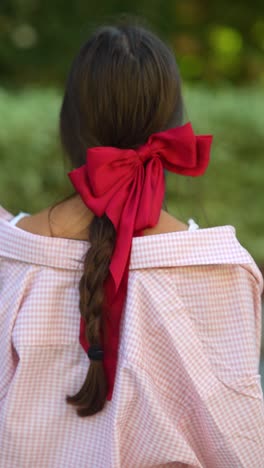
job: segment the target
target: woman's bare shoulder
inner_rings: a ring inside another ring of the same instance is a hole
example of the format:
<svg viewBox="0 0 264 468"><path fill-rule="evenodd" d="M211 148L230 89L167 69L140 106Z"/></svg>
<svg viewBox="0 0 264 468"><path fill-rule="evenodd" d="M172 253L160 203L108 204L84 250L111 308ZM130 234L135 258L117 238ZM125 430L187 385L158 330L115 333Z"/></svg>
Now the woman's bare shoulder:
<svg viewBox="0 0 264 468"><path fill-rule="evenodd" d="M144 230L144 235L152 235L171 232L187 230L189 229L189 226L165 211L162 210L160 216L159 220L156 226L155 227Z"/></svg>
<svg viewBox="0 0 264 468"><path fill-rule="evenodd" d="M35 234L51 237L49 236L68 238L79 240L87 240L88 234L88 229L93 217L93 213L79 200L69 200L63 204L59 205L52 210L51 217L50 214L50 207L36 214L23 218L17 223L17 227ZM160 214L159 221L155 227L146 229L143 233L145 236L178 231L188 230L188 225L177 219L165 211L162 210Z"/></svg>
<svg viewBox="0 0 264 468"><path fill-rule="evenodd" d="M83 203L78 205L70 200L63 203L49 207L37 213L30 216L27 216L19 221L16 226L31 233L47 237L55 237L78 240L87 240L88 236L88 228L93 216L92 212L86 208Z"/></svg>

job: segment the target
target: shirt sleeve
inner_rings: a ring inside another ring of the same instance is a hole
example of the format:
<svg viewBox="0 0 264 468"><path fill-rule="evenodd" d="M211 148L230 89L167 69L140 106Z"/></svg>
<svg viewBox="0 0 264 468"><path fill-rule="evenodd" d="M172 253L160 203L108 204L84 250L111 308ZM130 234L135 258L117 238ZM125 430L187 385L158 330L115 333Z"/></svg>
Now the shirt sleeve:
<svg viewBox="0 0 264 468"><path fill-rule="evenodd" d="M32 266L27 264L23 265L16 262L11 262L7 259L0 257L0 403L4 398L8 392L20 361L18 352L17 352L13 337L13 332L18 315L22 304L25 299L26 291L26 285L31 275Z"/></svg>
<svg viewBox="0 0 264 468"><path fill-rule="evenodd" d="M12 333L17 314L17 308L10 309L9 304L9 293L13 293L9 290L4 288L3 282L4 284L5 279L1 277L1 273L5 274L2 268L0 270L0 403L6 395L11 381L15 373L19 359L12 342ZM4 289L6 292L3 294ZM12 310L12 313L9 311Z"/></svg>
<svg viewBox="0 0 264 468"><path fill-rule="evenodd" d="M235 468L261 468L264 458L264 407L260 376L258 369L260 348L259 343L261 324L261 303L260 296L263 284L253 270L239 265L210 266L184 268L150 271L144 270L130 280L124 330L126 334L121 351L123 358L123 380L129 390L129 397L122 400L122 417L120 422L121 446L127 457L123 461L125 467L133 459L140 466L160 466L177 467L182 466L216 468L230 467Z"/></svg>

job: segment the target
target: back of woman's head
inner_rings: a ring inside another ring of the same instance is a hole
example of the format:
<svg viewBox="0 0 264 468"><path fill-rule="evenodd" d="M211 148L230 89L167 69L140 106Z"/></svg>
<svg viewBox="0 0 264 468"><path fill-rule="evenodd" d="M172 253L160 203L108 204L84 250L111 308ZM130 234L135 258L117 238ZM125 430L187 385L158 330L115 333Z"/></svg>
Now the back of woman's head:
<svg viewBox="0 0 264 468"><path fill-rule="evenodd" d="M82 48L73 63L69 76L61 112L61 135L63 144L74 166L78 167L85 162L87 147L100 146L113 146L123 148L130 148L144 143L151 134L178 125L182 124L182 101L179 75L173 54L163 42L153 34L140 27L132 26L121 26L117 27L104 27L98 30Z"/></svg>
<svg viewBox="0 0 264 468"><path fill-rule="evenodd" d="M130 25L100 28L82 48L73 63L67 83L60 116L60 127L62 143L74 167L78 167L85 163L87 148L97 146L112 146L120 148L134 148L146 142L150 135L182 124L183 112L180 79L173 54L167 46L153 34L141 27ZM102 318L104 299L104 283L108 275L110 261L115 241L115 230L110 220L105 215L100 218L95 216L88 229L87 235L90 245L84 263L84 270L80 283L80 311L86 325L86 337L90 345L101 344L100 332L103 328ZM77 412L79 416L88 416L96 413L102 409L106 400L107 384L102 361L91 361L86 379L80 391L74 396L67 396L67 402L80 407Z"/></svg>

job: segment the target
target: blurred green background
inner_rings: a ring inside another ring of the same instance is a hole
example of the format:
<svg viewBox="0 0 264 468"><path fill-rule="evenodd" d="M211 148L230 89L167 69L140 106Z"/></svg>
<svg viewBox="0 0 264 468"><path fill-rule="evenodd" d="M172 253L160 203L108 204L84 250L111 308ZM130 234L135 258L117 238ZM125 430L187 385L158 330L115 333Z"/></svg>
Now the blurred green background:
<svg viewBox="0 0 264 468"><path fill-rule="evenodd" d="M84 1L1 0L0 15L0 194L1 204L15 212L22 210L34 212L68 194L71 188L65 176L67 169L62 156L58 135L58 115L64 84L71 61L79 47L97 25L110 22L118 15L129 14L143 19L143 24L150 27L173 47L182 74L187 118L191 120L196 132L213 133L214 139L211 163L203 178L184 178L180 176L168 176L168 209L185 222L190 217L196 218L201 227L229 224L235 225L239 240L250 252L261 267L264 263L264 230L263 201L264 159L263 155L264 137L264 72L263 61L264 39L264 3L258 0L234 2L223 0L160 0Z"/></svg>
<svg viewBox="0 0 264 468"><path fill-rule="evenodd" d="M264 111L264 66L263 62L264 40L264 2L259 0L232 2L225 0L112 0L98 1L80 0L71 1L53 0L1 0L0 14L0 203L15 214L20 210L35 212L69 194L71 187L65 175L68 169L63 157L58 137L58 116L65 79L72 59L81 44L98 24L111 22L116 15L125 14L135 15L143 19L142 23L151 28L173 47L183 77L186 113L196 132L213 133L214 139L211 163L206 174L201 178L186 178L179 176L168 176L168 209L185 222L192 216L201 227L231 224L235 226L238 238L253 256L260 268L264 270L264 197L263 193L264 171Z"/></svg>

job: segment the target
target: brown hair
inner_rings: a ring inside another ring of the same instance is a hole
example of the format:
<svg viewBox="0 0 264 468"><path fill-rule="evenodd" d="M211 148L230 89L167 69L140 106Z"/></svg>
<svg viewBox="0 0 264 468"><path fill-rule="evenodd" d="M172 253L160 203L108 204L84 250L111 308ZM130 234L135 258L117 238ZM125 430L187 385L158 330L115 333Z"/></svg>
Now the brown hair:
<svg viewBox="0 0 264 468"><path fill-rule="evenodd" d="M150 134L183 124L183 110L180 79L174 56L168 47L154 34L139 26L123 25L104 27L97 30L88 42L84 44L72 65L68 79L60 115L60 130L62 143L74 167L80 167L85 161L87 148L97 146L112 146L122 148L134 148L146 142ZM102 218L94 217L89 227L88 236L90 244L84 263L84 271L79 285L80 297L80 312L86 324L86 337L90 344L100 344L100 331L102 326L102 309L104 301L104 282L108 274L110 261L115 242L115 229L105 214ZM77 412L79 416L87 416L95 414L103 408L106 400L107 384L102 361L91 361L86 378L79 392L73 396L67 396L66 402L78 406Z"/></svg>

